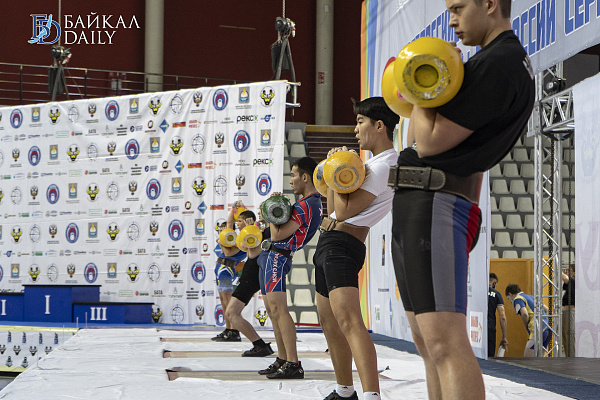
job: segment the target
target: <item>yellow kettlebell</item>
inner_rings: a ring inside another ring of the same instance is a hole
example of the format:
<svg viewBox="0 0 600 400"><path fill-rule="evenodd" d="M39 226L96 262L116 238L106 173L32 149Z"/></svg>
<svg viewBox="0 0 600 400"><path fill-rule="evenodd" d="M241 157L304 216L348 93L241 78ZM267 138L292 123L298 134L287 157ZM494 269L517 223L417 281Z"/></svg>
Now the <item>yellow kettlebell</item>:
<svg viewBox="0 0 600 400"><path fill-rule="evenodd" d="M240 232L236 241L236 243L240 249L240 244L246 248L254 248L260 245L262 241L262 233L259 227L255 225L246 225Z"/></svg>
<svg viewBox="0 0 600 400"><path fill-rule="evenodd" d="M325 159L318 164L314 171L313 176L313 183L315 187L320 194L325 197L327 196L327 185L323 177L323 168L325 163L328 159Z"/></svg>
<svg viewBox="0 0 600 400"><path fill-rule="evenodd" d="M350 193L360 188L364 180L366 171L363 162L355 152L349 151L338 151L327 158L323 168L323 177L328 187L338 193Z"/></svg>
<svg viewBox="0 0 600 400"><path fill-rule="evenodd" d="M227 247L231 247L236 245L236 239L237 235L233 229L228 229L226 228L221 231L219 235L219 242L222 246Z"/></svg>
<svg viewBox="0 0 600 400"><path fill-rule="evenodd" d="M428 108L439 107L453 98L459 90L462 84L464 76L464 66L460 55L451 44L441 39L433 37L422 37L406 45L399 53L394 63L394 75L396 84L402 97L412 104Z"/></svg>
<svg viewBox="0 0 600 400"><path fill-rule="evenodd" d="M234 217L235 221L237 221L241 213L248 210L248 209L242 206L239 206L234 213Z"/></svg>
<svg viewBox="0 0 600 400"><path fill-rule="evenodd" d="M412 104L405 100L399 92L396 83L394 75L394 62L397 58L392 57L386 66L382 78L382 96L390 109L399 115L406 118L410 118L413 106Z"/></svg>

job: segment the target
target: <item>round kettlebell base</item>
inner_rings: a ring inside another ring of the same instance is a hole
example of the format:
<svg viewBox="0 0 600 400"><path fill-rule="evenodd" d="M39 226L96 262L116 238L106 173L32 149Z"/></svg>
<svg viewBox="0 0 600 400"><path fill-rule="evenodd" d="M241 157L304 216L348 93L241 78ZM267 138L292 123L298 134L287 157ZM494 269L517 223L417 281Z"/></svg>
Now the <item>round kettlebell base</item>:
<svg viewBox="0 0 600 400"><path fill-rule="evenodd" d="M409 61L404 71L404 81L407 89L413 97L419 100L433 100L443 93L448 85L450 80L448 67L442 59L431 55L418 55Z"/></svg>

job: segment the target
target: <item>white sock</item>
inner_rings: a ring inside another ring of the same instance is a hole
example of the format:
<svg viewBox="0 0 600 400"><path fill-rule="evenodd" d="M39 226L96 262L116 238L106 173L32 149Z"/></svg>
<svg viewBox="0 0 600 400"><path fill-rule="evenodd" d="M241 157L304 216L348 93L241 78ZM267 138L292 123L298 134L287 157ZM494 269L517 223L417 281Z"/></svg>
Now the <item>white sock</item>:
<svg viewBox="0 0 600 400"><path fill-rule="evenodd" d="M381 400L380 394L375 392L364 392L363 395L363 399L366 400Z"/></svg>
<svg viewBox="0 0 600 400"><path fill-rule="evenodd" d="M353 385L347 386L336 384L336 393L342 397L351 397L355 390Z"/></svg>

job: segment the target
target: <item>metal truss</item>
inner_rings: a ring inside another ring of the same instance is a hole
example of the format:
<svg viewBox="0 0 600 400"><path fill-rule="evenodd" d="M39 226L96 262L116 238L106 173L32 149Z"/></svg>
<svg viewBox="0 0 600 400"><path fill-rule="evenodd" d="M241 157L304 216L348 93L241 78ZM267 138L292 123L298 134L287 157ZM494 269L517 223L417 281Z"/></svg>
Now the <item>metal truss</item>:
<svg viewBox="0 0 600 400"><path fill-rule="evenodd" d="M561 353L562 323L561 319L562 309L561 297L562 281L561 273L562 257L562 211L561 207L562 191L562 159L564 139L574 132L573 103L572 89L558 91L562 85L562 62L550 69L538 74L536 81L536 104L529 126L529 135L535 134L534 155L535 176L534 209L534 250L535 254L534 265L534 327L535 355L539 357L559 357ZM548 326L551 336L548 348L542 348L544 324L542 309L547 300L549 310L545 315L548 319Z"/></svg>

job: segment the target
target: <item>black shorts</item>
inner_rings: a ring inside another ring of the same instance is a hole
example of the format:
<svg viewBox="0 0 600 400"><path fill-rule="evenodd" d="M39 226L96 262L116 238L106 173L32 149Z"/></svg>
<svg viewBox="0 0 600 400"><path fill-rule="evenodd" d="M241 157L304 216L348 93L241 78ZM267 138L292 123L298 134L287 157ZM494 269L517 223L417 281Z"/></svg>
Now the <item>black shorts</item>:
<svg viewBox="0 0 600 400"><path fill-rule="evenodd" d="M316 292L325 297L329 297L329 292L338 287L354 287L358 288L358 273L362 268L364 263L366 252L365 244L353 236L347 233L339 231L327 231L320 234L313 261L315 268Z"/></svg>
<svg viewBox="0 0 600 400"><path fill-rule="evenodd" d="M456 312L466 314L467 302L468 254L476 244L481 223L481 212L477 206L457 196L441 192L408 189L396 191L393 205L392 254L398 287L404 308L417 314L438 311Z"/></svg>
<svg viewBox="0 0 600 400"><path fill-rule="evenodd" d="M242 272L239 283L232 296L238 299L247 305L256 292L260 290L259 277L259 272L258 257L254 258L248 258L245 263Z"/></svg>

